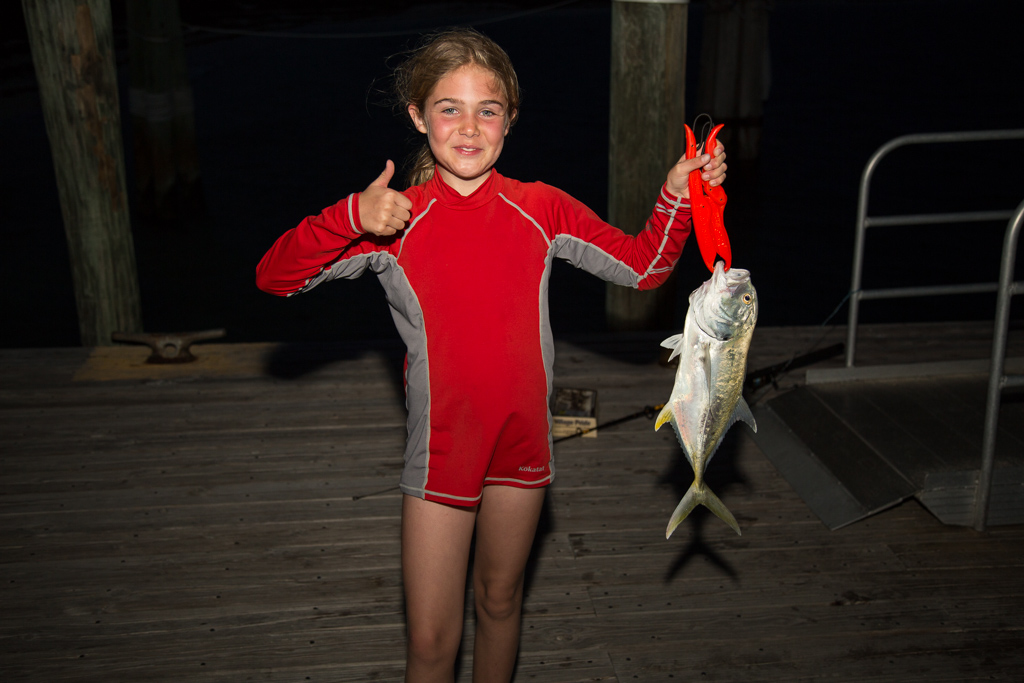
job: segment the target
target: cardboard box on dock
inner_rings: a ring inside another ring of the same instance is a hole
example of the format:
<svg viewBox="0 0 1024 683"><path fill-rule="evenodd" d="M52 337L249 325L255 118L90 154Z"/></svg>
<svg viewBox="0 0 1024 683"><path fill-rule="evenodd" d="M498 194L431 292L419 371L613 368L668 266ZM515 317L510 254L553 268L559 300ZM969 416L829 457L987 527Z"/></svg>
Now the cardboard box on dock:
<svg viewBox="0 0 1024 683"><path fill-rule="evenodd" d="M597 436L597 394L596 390L567 388L556 388L553 395L551 408L553 419L553 438L561 438L581 432L584 438L592 438Z"/></svg>

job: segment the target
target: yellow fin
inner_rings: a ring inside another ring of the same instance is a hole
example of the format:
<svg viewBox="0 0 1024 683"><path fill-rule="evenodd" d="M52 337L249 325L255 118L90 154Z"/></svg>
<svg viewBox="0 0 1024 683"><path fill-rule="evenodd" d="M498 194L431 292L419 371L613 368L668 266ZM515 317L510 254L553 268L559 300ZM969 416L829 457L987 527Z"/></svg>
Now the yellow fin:
<svg viewBox="0 0 1024 683"><path fill-rule="evenodd" d="M655 425L655 431L659 430L664 423L669 421L672 417L672 411L670 405L667 404L662 410L657 419Z"/></svg>

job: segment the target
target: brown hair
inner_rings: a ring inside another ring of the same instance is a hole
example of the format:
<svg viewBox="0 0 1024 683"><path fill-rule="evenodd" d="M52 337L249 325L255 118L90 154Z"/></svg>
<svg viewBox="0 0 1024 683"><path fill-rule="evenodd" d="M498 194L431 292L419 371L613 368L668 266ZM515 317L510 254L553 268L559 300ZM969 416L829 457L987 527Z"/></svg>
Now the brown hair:
<svg viewBox="0 0 1024 683"><path fill-rule="evenodd" d="M516 121L520 103L520 92L517 77L507 53L491 39L472 29L462 28L443 31L427 36L405 61L396 68L394 75L395 102L402 115L408 117L408 107L413 104L422 112L426 112L427 98L439 81L461 67L472 64L487 69L494 74L495 84L506 100L510 126ZM408 180L410 186L421 184L432 177L436 163L428 144L424 144L411 158Z"/></svg>

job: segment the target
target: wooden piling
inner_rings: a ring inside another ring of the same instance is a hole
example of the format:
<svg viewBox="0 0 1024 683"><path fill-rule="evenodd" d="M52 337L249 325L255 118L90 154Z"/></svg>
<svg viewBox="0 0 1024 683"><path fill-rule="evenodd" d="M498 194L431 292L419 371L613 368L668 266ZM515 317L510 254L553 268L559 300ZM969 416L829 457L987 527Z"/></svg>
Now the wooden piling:
<svg viewBox="0 0 1024 683"><path fill-rule="evenodd" d="M136 164L137 210L141 215L171 220L202 207L202 196L194 120L192 93L187 74L178 0L135 0L127 3L130 79L130 104Z"/></svg>
<svg viewBox="0 0 1024 683"><path fill-rule="evenodd" d="M22 0L48 137L50 142L71 262L82 345L111 345L112 331L141 331L141 312L135 255L128 211L110 5L107 0Z"/></svg>
<svg viewBox="0 0 1024 683"><path fill-rule="evenodd" d="M609 164L609 221L630 234L637 234L643 227L668 171L684 152L684 114L687 18L687 0L664 2L615 0L612 4L612 43ZM657 290L645 293L609 284L607 292L606 311L609 328L615 330L665 329L671 327L674 305L672 281Z"/></svg>

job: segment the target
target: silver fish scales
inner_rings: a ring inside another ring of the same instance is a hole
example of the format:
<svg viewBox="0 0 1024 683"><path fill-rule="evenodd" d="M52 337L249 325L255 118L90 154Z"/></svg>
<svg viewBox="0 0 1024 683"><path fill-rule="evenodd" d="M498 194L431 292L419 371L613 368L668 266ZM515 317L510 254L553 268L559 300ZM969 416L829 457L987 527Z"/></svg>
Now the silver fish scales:
<svg viewBox="0 0 1024 683"><path fill-rule="evenodd" d="M699 503L704 505L740 535L740 529L733 515L704 482L704 473L724 435L735 421L744 421L756 432L756 423L741 393L746 369L746 358L757 317L757 296L748 271L736 268L726 271L719 260L711 277L691 294L683 332L663 341L662 346L673 350L670 359L679 356L679 363L671 395L655 424L656 431L666 422L670 422L694 471L695 479L671 516L666 531L666 539Z"/></svg>

